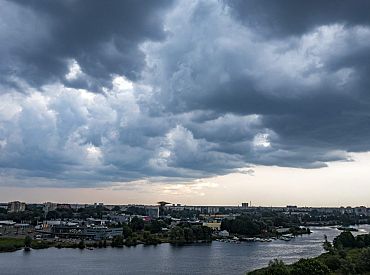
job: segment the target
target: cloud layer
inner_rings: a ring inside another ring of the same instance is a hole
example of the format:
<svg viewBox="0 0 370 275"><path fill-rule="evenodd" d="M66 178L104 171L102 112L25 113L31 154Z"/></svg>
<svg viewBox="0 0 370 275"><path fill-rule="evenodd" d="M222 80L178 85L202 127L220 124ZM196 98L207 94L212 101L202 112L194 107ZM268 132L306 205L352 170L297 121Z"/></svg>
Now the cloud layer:
<svg viewBox="0 0 370 275"><path fill-rule="evenodd" d="M349 160L349 152L369 152L370 124L369 97L370 51L370 20L366 11L367 1L328 1L324 3L311 1L303 7L292 1L185 1L172 2L111 1L103 4L99 1L70 0L59 3L52 1L1 1L0 7L0 57L2 61L0 65L0 175L1 185L52 186L87 186L110 185L139 180L183 182L206 177L244 171L255 165L269 165L310 168L325 167L329 161Z"/></svg>

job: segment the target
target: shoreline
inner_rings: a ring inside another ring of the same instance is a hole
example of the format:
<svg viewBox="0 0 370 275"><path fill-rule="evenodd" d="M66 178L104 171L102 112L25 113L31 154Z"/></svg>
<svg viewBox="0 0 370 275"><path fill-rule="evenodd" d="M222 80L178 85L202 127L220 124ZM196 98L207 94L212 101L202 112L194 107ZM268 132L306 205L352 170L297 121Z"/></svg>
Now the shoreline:
<svg viewBox="0 0 370 275"><path fill-rule="evenodd" d="M32 240L31 249L34 250L51 248L55 248L59 249L63 248L82 249L86 249L90 250L110 247L114 248L115 247L119 248L136 246L137 245L144 245L148 246L168 243L168 244L181 246L184 245L188 245L200 243L211 243L212 241L236 243L247 242L256 242L267 243L272 241L281 240L288 241L297 237L312 234L308 227L303 230L298 232L293 232L296 234L287 234L293 236L287 238L283 238L286 234L260 235L252 237L236 234L232 235L229 237L219 237L213 236L211 240L195 240L191 242L187 242L171 240L169 238L157 237L153 239L151 238L144 240L142 235L134 240L132 238L124 239L120 244L114 244L113 240L103 240L97 241L87 240L83 240L83 244L81 244L81 239L62 239ZM0 253L9 253L18 251L24 249L24 238L0 237ZM1 243L7 240L7 247L4 247Z"/></svg>
<svg viewBox="0 0 370 275"><path fill-rule="evenodd" d="M200 240L192 242L175 242L167 240L160 240L154 243L147 243L142 241L138 241L134 244L112 245L112 241L107 241L104 245L104 242L90 241L83 242L83 246L81 246L81 241L60 241L60 242L44 240L32 240L31 249L30 251L35 250L52 248L61 249L78 249L85 250L83 249L91 250L95 249L114 248L118 248L131 247L139 245L150 246L154 246L162 244L169 244L179 246L198 244L212 243L212 240ZM16 238L0 238L0 254L5 253L10 253L22 250L25 248L24 243L24 239ZM2 244L5 240L8 246L3 246Z"/></svg>
<svg viewBox="0 0 370 275"><path fill-rule="evenodd" d="M370 274L370 233L358 235L354 236L351 230L343 230L338 236L334 238L333 242L329 242L326 236L323 244L324 252L315 257L301 258L294 263L286 264L281 260L276 258L270 261L268 265L264 267L247 272L246 275L259 275L278 274L283 275L306 274Z"/></svg>

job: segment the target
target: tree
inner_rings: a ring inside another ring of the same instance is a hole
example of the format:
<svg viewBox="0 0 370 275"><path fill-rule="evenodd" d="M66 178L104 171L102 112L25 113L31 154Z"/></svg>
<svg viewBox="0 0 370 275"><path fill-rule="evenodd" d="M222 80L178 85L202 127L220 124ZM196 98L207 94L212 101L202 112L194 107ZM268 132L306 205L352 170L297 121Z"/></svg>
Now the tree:
<svg viewBox="0 0 370 275"><path fill-rule="evenodd" d="M140 231L144 229L144 221L142 219L135 216L136 217L133 217L130 223L130 228L131 226L132 231Z"/></svg>
<svg viewBox="0 0 370 275"><path fill-rule="evenodd" d="M114 206L112 209L112 211L119 211L122 209L118 206Z"/></svg>
<svg viewBox="0 0 370 275"><path fill-rule="evenodd" d="M307 274L314 275L326 275L330 273L329 269L326 265L315 259L300 259L297 263L293 264L293 267L291 273L293 275L309 275Z"/></svg>
<svg viewBox="0 0 370 275"><path fill-rule="evenodd" d="M194 234L192 229L190 228L185 228L183 229L185 242L190 243L192 243L194 240Z"/></svg>
<svg viewBox="0 0 370 275"><path fill-rule="evenodd" d="M58 212L54 210L53 211L49 211L47 214L46 218L49 219L56 219L60 218L60 216Z"/></svg>
<svg viewBox="0 0 370 275"><path fill-rule="evenodd" d="M157 220L153 220L150 224L150 232L153 233L157 233L161 232L162 228L166 226L166 225L163 221Z"/></svg>
<svg viewBox="0 0 370 275"><path fill-rule="evenodd" d="M143 240L146 245L155 245L160 243L160 241L159 239L156 235L152 234L148 231L144 231L143 236Z"/></svg>
<svg viewBox="0 0 370 275"><path fill-rule="evenodd" d="M223 220L221 224L221 229L229 231L231 233L243 234L244 235L253 236L257 235L261 233L261 229L266 227L266 225L262 222L257 222L251 219L252 218L246 215L241 215L243 216L238 217L234 220Z"/></svg>
<svg viewBox="0 0 370 275"><path fill-rule="evenodd" d="M329 255L328 257L324 258L323 262L330 270L335 271L341 268L341 263L342 265L341 258L337 255Z"/></svg>
<svg viewBox="0 0 370 275"><path fill-rule="evenodd" d="M30 248L32 243L32 238L30 236L26 236L24 240L24 244L25 248Z"/></svg>
<svg viewBox="0 0 370 275"><path fill-rule="evenodd" d="M78 244L78 248L80 249L84 249L85 248L85 244L83 239L82 238Z"/></svg>
<svg viewBox="0 0 370 275"><path fill-rule="evenodd" d="M344 248L353 248L357 246L357 243L355 238L350 231L345 231L343 232L333 240L334 247L337 248L343 247Z"/></svg>
<svg viewBox="0 0 370 275"><path fill-rule="evenodd" d="M170 232L170 238L171 242L176 243L185 243L184 232L184 231L181 227L177 226L173 228L172 228Z"/></svg>
<svg viewBox="0 0 370 275"><path fill-rule="evenodd" d="M114 247L123 247L124 241L122 236L114 236L112 240L111 246Z"/></svg>
<svg viewBox="0 0 370 275"><path fill-rule="evenodd" d="M264 272L264 274L269 275L288 275L289 273L289 271L287 267L284 263L283 261L276 259L272 260L274 261L270 261L268 266Z"/></svg>
<svg viewBox="0 0 370 275"><path fill-rule="evenodd" d="M358 265L362 272L363 271L370 271L370 248L365 248L367 249L363 249L361 253Z"/></svg>
<svg viewBox="0 0 370 275"><path fill-rule="evenodd" d="M126 239L125 244L128 246L133 246L134 244L134 247L137 243L137 238L135 237L130 237Z"/></svg>
<svg viewBox="0 0 370 275"><path fill-rule="evenodd" d="M324 250L330 252L331 254L334 253L334 249L332 244L328 241L327 236L328 235L324 235L325 240L323 244L323 246Z"/></svg>
<svg viewBox="0 0 370 275"><path fill-rule="evenodd" d="M123 227L123 233L122 233L125 238L131 237L132 235L132 229L126 224L124 224Z"/></svg>

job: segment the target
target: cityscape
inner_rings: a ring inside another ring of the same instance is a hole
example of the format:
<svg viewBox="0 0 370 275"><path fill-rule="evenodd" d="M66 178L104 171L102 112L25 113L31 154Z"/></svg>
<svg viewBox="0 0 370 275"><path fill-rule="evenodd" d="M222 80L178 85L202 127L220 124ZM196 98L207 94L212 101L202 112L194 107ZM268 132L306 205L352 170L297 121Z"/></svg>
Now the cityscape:
<svg viewBox="0 0 370 275"><path fill-rule="evenodd" d="M121 245L132 243L132 232L128 235L124 229L136 230L145 234L155 234L136 238L133 243L150 243L157 238L155 244L159 243L164 240L162 236L171 237L166 242L179 241L171 238L173 231L179 227L188 227L197 226L207 231L209 239L218 238L222 240L235 241L245 240L250 241L271 241L277 238L288 240L297 235L310 233L308 226L337 226L343 230L354 224L368 224L370 220L370 209L364 206L356 207L336 207L332 208L316 207L301 207L290 205L283 207L260 207L252 206L248 203L242 203L238 206L190 206L170 203L162 201L154 205L106 205L102 203L86 204L65 204L49 202L38 204L28 204L24 202L14 201L0 204L0 216L1 236L21 238L28 236L40 242L67 239L77 242L82 240L97 241L107 240L112 241L119 236ZM237 221L247 222L239 228L235 225ZM189 241L185 238L181 241L185 243ZM90 245L97 245L93 241ZM48 246L47 242L43 243Z"/></svg>
<svg viewBox="0 0 370 275"><path fill-rule="evenodd" d="M42 0L0 0L0 275L88 274L99 275L367 275L370 271L370 0Z"/></svg>
<svg viewBox="0 0 370 275"><path fill-rule="evenodd" d="M0 252L29 251L41 251L45 249L72 249L84 251L130 247L155 247L167 244L177 247L214 243L236 247L243 245L259 244L268 247L273 244L281 245L295 243L314 236L311 240L320 243L329 254L339 253L343 246L353 250L358 248L360 241L363 248L370 244L370 226L370 209L364 206L352 207L301 207L293 205L282 207L272 207L252 206L250 202L244 202L236 206L216 206L184 205L162 201L152 205L131 204L127 205L107 205L103 203L81 204L55 203L51 202L39 203L28 203L17 201L0 203ZM307 268L306 265L318 264L321 269L329 272L328 267L320 262L299 262L302 266L295 264L291 267L286 265L280 260L271 261L267 270L262 269L254 271L250 274L267 274L283 269L286 273L291 268ZM323 254L323 263L337 260L336 256L327 259L327 254ZM316 232L326 233L322 236ZM333 239L328 241L328 236Z"/></svg>

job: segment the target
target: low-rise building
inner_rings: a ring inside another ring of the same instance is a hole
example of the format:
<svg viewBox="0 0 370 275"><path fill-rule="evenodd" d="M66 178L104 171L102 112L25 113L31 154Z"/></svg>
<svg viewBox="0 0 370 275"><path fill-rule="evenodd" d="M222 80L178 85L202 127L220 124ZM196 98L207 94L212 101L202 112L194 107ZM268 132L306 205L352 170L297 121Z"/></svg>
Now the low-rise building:
<svg viewBox="0 0 370 275"><path fill-rule="evenodd" d="M86 220L87 224L91 225L100 226L105 225L110 222L108 221L110 220L103 219L87 218Z"/></svg>
<svg viewBox="0 0 370 275"><path fill-rule="evenodd" d="M91 239L96 240L111 239L116 236L120 236L123 234L123 230L121 227L119 228L96 227L95 227L87 227L86 229L85 227L84 233L86 237Z"/></svg>
<svg viewBox="0 0 370 275"><path fill-rule="evenodd" d="M117 215L111 215L110 213L109 217L112 221L121 223L126 223L130 221L130 215L123 214Z"/></svg>
<svg viewBox="0 0 370 275"><path fill-rule="evenodd" d="M59 225L52 228L51 235L63 238L84 238L94 240L112 239L115 236L119 236L123 234L123 228L110 228L103 226L89 226L87 227L75 225Z"/></svg>
<svg viewBox="0 0 370 275"><path fill-rule="evenodd" d="M16 223L14 221L8 220L2 220L1 222L0 220L0 225L3 226L7 227L14 226Z"/></svg>
<svg viewBox="0 0 370 275"><path fill-rule="evenodd" d="M217 231L221 229L221 223L219 222L206 222L202 224L204 225L202 226L205 226L211 228L213 230L217 230Z"/></svg>

